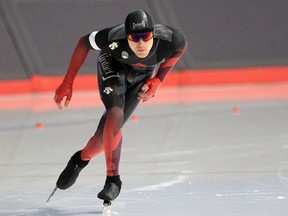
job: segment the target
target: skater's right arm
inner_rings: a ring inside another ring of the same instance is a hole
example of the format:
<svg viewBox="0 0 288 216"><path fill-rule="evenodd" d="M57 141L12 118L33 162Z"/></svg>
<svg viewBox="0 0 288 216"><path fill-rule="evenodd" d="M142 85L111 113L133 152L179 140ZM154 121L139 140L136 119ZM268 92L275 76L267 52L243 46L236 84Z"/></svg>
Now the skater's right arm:
<svg viewBox="0 0 288 216"><path fill-rule="evenodd" d="M90 49L87 45L86 42L86 36L80 38L76 47L75 48L71 58L69 66L66 74L62 82L56 90L54 98L54 100L60 110L62 107L61 103L64 97L66 97L64 104L65 108L66 107L68 106L72 96L73 87L73 83L76 75L80 68L84 62Z"/></svg>

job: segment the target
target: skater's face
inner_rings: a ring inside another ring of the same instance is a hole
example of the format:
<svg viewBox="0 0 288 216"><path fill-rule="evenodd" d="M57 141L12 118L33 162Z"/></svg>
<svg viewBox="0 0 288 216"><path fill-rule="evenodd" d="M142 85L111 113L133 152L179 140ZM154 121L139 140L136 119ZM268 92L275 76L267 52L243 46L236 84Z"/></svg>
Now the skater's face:
<svg viewBox="0 0 288 216"><path fill-rule="evenodd" d="M131 49L135 54L136 56L140 58L144 58L147 57L153 45L153 32L144 32L146 33L133 34L129 34L127 38L128 42L129 45Z"/></svg>

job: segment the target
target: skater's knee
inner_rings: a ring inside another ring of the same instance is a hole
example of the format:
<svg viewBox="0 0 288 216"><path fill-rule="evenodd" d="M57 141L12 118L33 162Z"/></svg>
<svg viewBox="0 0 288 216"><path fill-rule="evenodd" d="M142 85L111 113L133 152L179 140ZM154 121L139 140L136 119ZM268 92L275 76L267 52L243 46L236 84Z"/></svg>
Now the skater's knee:
<svg viewBox="0 0 288 216"><path fill-rule="evenodd" d="M97 132L94 136L92 136L85 147L85 148L82 149L81 154L81 159L84 160L90 160L97 155L103 152L104 150L103 141L103 137L101 136L96 136Z"/></svg>
<svg viewBox="0 0 288 216"><path fill-rule="evenodd" d="M107 111L106 123L108 127L113 128L114 128L114 134L117 134L121 128L123 123L124 117L124 113L123 109L122 109L118 107L115 107L108 110Z"/></svg>
<svg viewBox="0 0 288 216"><path fill-rule="evenodd" d="M107 110L107 117L119 118L123 118L124 114L124 112L123 108L117 107L116 106Z"/></svg>

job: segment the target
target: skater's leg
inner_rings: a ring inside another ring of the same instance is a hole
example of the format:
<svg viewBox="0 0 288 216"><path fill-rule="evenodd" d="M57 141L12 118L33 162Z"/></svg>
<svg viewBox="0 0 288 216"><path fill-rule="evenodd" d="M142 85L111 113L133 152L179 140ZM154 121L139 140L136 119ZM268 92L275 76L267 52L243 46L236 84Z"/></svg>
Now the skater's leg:
<svg viewBox="0 0 288 216"><path fill-rule="evenodd" d="M106 160L107 176L115 176L119 175L119 165L121 153L122 141L122 128L124 124L125 124L139 104L141 102L138 98L138 93L140 89L144 82L141 82L136 85L127 93L125 97L126 102L122 96L117 99L119 107L114 107L107 111L107 117L104 128L104 145ZM124 107L120 107L123 103Z"/></svg>
<svg viewBox="0 0 288 216"><path fill-rule="evenodd" d="M122 182L119 175L119 165L121 153L122 139L122 134L121 129L123 125L128 119L131 115L139 103L139 101L136 96L135 98L128 101L131 103L126 103L125 110L126 111L124 114L124 110L117 108L112 109L107 115L107 120L105 126L106 130L104 130L104 134L105 152L106 159L107 175L104 187L102 191L98 194L98 198L107 201L111 201L115 199L120 193ZM114 130L110 129L114 128ZM107 142L105 141L107 138Z"/></svg>
<svg viewBox="0 0 288 216"><path fill-rule="evenodd" d="M121 129L123 121L124 115L123 109L122 109L118 107L114 107L108 111L107 112L106 122L104 128L104 146L106 162L106 168L107 176L115 176L119 175L119 165L121 153L122 141L122 129Z"/></svg>
<svg viewBox="0 0 288 216"><path fill-rule="evenodd" d="M124 114L125 101L126 83L126 76L125 71L122 64L118 62L110 55L104 52L101 52L98 61L98 86L101 99L105 107L106 111L106 120L104 124L103 131L103 137L104 149L106 161L106 170L107 176L115 176L119 174L119 165L122 142L122 133L121 128L123 124Z"/></svg>
<svg viewBox="0 0 288 216"><path fill-rule="evenodd" d="M72 186L76 181L82 169L89 163L90 159L91 159L98 154L104 151L103 142L103 129L105 121L105 114L104 114L101 119L99 123L98 127L94 135L94 136L91 137L86 146L82 151L79 151L74 154L69 161L67 165L60 175L57 181L56 186L61 189L66 189Z"/></svg>
<svg viewBox="0 0 288 216"><path fill-rule="evenodd" d="M138 90L136 90L133 95L131 91L129 97L126 97L127 101L125 104L124 110L116 107L107 112L107 118L104 131L105 154L106 158L107 175L104 187L102 191L98 194L98 198L99 198L105 201L111 201L115 199L120 193L122 182L119 175L119 165L121 153L122 139L122 135L121 128L129 118L138 105L139 104L139 100L137 96ZM140 83L139 86L143 86Z"/></svg>
<svg viewBox="0 0 288 216"><path fill-rule="evenodd" d="M104 129L104 144L106 163L106 169L107 175L105 184L103 190L98 194L98 198L108 201L114 200L119 194L121 189L122 183L120 179L119 172L119 165L121 153L122 141L122 133L121 129L124 117L124 113L122 109L115 107L108 111L107 112L107 117Z"/></svg>
<svg viewBox="0 0 288 216"><path fill-rule="evenodd" d="M100 121L97 129L95 133L90 139L87 144L82 150L81 155L82 160L90 160L97 155L103 152L104 151L103 138L103 134L104 126L106 119L106 114L104 113Z"/></svg>
<svg viewBox="0 0 288 216"><path fill-rule="evenodd" d="M119 165L121 153L122 141L122 128L124 117L125 97L126 87L126 75L121 63L118 62L107 53L101 53L98 60L98 80L99 92L104 105L106 109L106 119L103 130L103 138L104 148L106 163L106 172L108 181L118 179L117 184L109 185L105 181L105 191L102 190L98 195L99 199L103 199L106 197L102 194L108 194L108 196L113 196L108 199L112 200L116 198L120 192L121 186L121 181L119 175Z"/></svg>

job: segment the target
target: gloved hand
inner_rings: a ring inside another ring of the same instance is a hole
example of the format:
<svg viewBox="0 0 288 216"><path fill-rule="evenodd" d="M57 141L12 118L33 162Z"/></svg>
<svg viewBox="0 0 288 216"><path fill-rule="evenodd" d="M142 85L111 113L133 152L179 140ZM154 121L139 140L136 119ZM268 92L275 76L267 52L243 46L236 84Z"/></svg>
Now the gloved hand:
<svg viewBox="0 0 288 216"><path fill-rule="evenodd" d="M152 98L160 87L162 83L159 78L155 77L154 77L150 79L141 87L141 92L138 93L138 98L142 100L144 102Z"/></svg>
<svg viewBox="0 0 288 216"><path fill-rule="evenodd" d="M68 106L70 101L72 97L73 88L73 84L65 79L63 81L56 90L54 98L54 100L57 105L59 109L62 109L62 107L61 103L64 97L66 97L64 104L65 108L66 107Z"/></svg>
<svg viewBox="0 0 288 216"><path fill-rule="evenodd" d="M80 68L84 62L89 51L89 49L86 45L85 39L85 35L84 37L81 37L72 55L68 69L64 79L60 86L57 88L55 93L54 100L60 110L62 107L61 103L64 97L66 97L66 99L63 106L67 107L68 106L72 96L72 89L74 80L77 73Z"/></svg>

